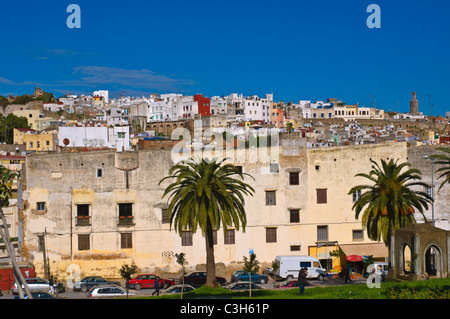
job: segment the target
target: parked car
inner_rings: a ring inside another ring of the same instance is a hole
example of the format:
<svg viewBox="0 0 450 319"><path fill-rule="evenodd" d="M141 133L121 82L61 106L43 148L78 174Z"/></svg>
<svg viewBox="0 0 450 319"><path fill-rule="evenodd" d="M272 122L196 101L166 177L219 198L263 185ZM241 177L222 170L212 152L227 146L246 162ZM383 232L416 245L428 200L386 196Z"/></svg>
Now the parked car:
<svg viewBox="0 0 450 319"><path fill-rule="evenodd" d="M372 269L373 272L378 276L380 276L382 281L386 281L385 280L388 274L388 263L386 262L376 262L372 265L368 265L370 266L368 268ZM365 272L363 275L364 278L369 278L367 277L373 273L371 271L371 273Z"/></svg>
<svg viewBox="0 0 450 319"><path fill-rule="evenodd" d="M60 298L53 294L49 292L31 292L33 299L60 299ZM27 294L24 294L24 299L28 299L28 298ZM18 296L16 296L15 299L20 299L20 297Z"/></svg>
<svg viewBox="0 0 450 319"><path fill-rule="evenodd" d="M202 272L198 271L196 272L191 272L184 276L184 283L192 286L197 287L204 285L206 283L207 273L208 272ZM217 283L223 286L226 282L226 279L222 277L218 277L216 276ZM180 279L183 280L183 277Z"/></svg>
<svg viewBox="0 0 450 319"><path fill-rule="evenodd" d="M223 287L232 291L238 291L249 290L250 288L250 283L251 285L251 289L254 290L264 289L258 285L254 284L256 283L244 282L235 282L231 284L225 287Z"/></svg>
<svg viewBox="0 0 450 319"><path fill-rule="evenodd" d="M134 289L139 290L142 288L154 288L156 278L158 278L159 286L159 287L164 289L174 285L174 281L173 280L165 279L159 277L153 274L141 274L130 280L128 282L128 287Z"/></svg>
<svg viewBox="0 0 450 319"><path fill-rule="evenodd" d="M268 282L268 276L255 273L251 273L251 277L249 274L250 273L240 270L233 272L231 279L231 282L242 281L250 281L250 276L251 278L251 282L255 282L263 284Z"/></svg>
<svg viewBox="0 0 450 319"><path fill-rule="evenodd" d="M190 285L186 285L185 283L184 288L183 285L174 285L164 290L164 293L170 294L173 293L181 293L182 287L183 287L183 293L189 292L195 290L195 288Z"/></svg>
<svg viewBox="0 0 450 319"><path fill-rule="evenodd" d="M74 283L73 291L77 291L86 292L90 290L93 287L109 285L115 285L120 286L120 282L114 281L109 281L99 276L89 276L84 278L80 281Z"/></svg>
<svg viewBox="0 0 450 319"><path fill-rule="evenodd" d="M46 280L41 278L25 278L25 280L30 291L30 292L43 291L47 292L50 290L50 286L49 281ZM16 281L11 288L13 294L16 295L18 294L18 284ZM24 288L23 284L22 286L21 284L22 288Z"/></svg>
<svg viewBox="0 0 450 319"><path fill-rule="evenodd" d="M93 298L98 297L122 297L127 296L127 292L125 289L116 285L110 285L112 286L107 286L95 287L91 288L90 292L89 293L89 297ZM136 293L131 291L128 291L128 296L136 295Z"/></svg>

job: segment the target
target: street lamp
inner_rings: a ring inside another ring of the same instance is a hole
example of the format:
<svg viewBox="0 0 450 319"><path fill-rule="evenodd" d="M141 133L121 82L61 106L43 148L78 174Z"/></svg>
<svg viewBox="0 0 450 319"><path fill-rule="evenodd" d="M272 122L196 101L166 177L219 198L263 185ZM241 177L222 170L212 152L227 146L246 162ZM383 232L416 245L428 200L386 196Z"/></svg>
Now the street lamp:
<svg viewBox="0 0 450 319"><path fill-rule="evenodd" d="M432 206L432 225L433 227L435 223L434 222L434 159L436 158L429 157L426 155L424 155L423 158L425 159L429 159L431 160L432 176L432 201L433 199Z"/></svg>

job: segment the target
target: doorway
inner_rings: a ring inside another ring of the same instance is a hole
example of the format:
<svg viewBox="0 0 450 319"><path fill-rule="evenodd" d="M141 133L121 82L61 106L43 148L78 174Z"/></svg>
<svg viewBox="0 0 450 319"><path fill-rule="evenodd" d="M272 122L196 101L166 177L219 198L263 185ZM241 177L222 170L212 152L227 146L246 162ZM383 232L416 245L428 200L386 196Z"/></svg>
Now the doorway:
<svg viewBox="0 0 450 319"><path fill-rule="evenodd" d="M441 254L439 248L435 245L431 245L426 249L425 254L425 271L428 275L430 277L436 276L440 277L441 269Z"/></svg>

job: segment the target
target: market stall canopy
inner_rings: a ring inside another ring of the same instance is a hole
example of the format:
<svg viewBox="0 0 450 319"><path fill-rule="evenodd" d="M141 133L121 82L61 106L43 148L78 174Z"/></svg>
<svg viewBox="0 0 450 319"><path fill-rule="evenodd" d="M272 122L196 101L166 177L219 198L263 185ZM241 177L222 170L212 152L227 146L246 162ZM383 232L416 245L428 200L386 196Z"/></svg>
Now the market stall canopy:
<svg viewBox="0 0 450 319"><path fill-rule="evenodd" d="M388 255L388 249L384 243L375 243L371 244L350 244L346 245L346 244L339 245L342 250L346 256L356 255L361 256L368 256L372 255L375 258L386 258Z"/></svg>
<svg viewBox="0 0 450 319"><path fill-rule="evenodd" d="M363 257L358 255L351 255L347 256L346 260L352 262L358 262L363 260Z"/></svg>

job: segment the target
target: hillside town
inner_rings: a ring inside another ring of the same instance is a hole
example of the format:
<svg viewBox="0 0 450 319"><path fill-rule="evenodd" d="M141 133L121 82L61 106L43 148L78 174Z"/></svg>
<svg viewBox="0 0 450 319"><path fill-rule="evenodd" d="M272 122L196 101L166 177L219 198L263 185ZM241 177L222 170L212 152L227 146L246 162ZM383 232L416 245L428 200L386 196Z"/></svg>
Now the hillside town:
<svg viewBox="0 0 450 319"><path fill-rule="evenodd" d="M375 105L363 106L356 102L329 98L319 101L304 100L292 101L276 100L274 94L245 96L238 93L220 96L169 94L152 94L140 97L110 97L107 90L94 91L92 95L65 95L57 98L38 87L28 97L0 97L1 131L0 159L3 166L18 173L8 207L3 208L16 257L22 267L36 276L48 279L53 276L65 281L76 277L97 276L113 279L118 277L117 269L124 264L135 264L142 273L153 273L165 278L179 277L182 270L175 257L176 253L185 252L188 262L187 271L205 270L204 241L201 234L185 231L179 234L172 229L167 214L168 204L163 195L166 184L160 182L173 166L173 149L179 143L190 152L206 150L210 146L231 148L232 159L226 159L254 178L245 180L255 189L254 195L246 199L247 227L245 231L230 228L225 236L220 229L214 230L214 239L217 275L229 278L234 271L242 268L242 257L254 251L263 267L270 268L277 255L303 255L317 258L328 273L340 273L348 255L371 256L378 262L388 262L389 250L383 242L370 239L352 207L362 192L348 193L352 187L362 182L359 173L369 173L373 161L394 159L421 170L423 182L431 186L417 189L432 196L435 202L422 214L415 212L416 223L431 225L448 233L450 229L450 193L448 184L437 190L439 180L430 157L441 153L438 149L450 145L450 111L444 116L428 116L421 112L415 91L409 98L410 113L388 112ZM433 265L429 275L447 277L449 273L447 258L436 249L431 252L443 261ZM3 240L0 244L0 267L8 268L11 262ZM268 161L249 159L254 149L276 155ZM212 135L227 136L232 135L219 145ZM3 291L10 288L5 274L1 280ZM342 251L342 257L331 257L335 250Z"/></svg>

